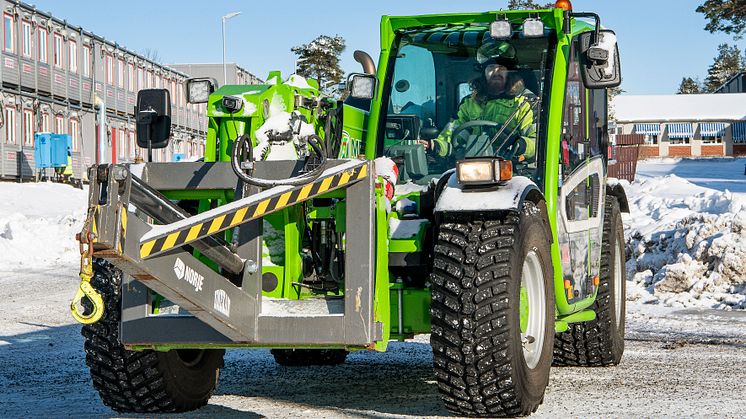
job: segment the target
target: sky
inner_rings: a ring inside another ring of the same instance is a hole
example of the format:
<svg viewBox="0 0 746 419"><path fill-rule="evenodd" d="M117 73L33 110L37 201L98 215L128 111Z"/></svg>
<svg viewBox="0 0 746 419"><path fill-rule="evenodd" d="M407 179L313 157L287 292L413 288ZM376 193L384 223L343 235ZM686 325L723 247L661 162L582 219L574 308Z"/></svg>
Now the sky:
<svg viewBox="0 0 746 419"><path fill-rule="evenodd" d="M242 14L226 22L226 62L235 62L261 78L265 78L270 70L281 70L284 76L292 73L295 56L289 48L311 41L319 35L341 35L347 41L347 48L342 55L342 67L347 73L361 71L360 65L351 58L355 49L365 50L377 61L379 50L379 25L381 15L403 15L497 10L505 6L508 0L429 0L369 0L365 1L337 0L303 2L292 0L275 1L223 0L200 1L190 0L137 0L115 1L89 0L35 0L36 7L141 54L147 49L157 51L162 63L222 63L221 16L238 10ZM628 95L674 94L684 76L704 79L721 43L737 44L741 49L746 48L746 40L737 41L725 34L711 34L703 29L707 21L694 10L705 0L573 0L574 11L592 11L599 14L605 27L616 31L622 60L623 88Z"/></svg>

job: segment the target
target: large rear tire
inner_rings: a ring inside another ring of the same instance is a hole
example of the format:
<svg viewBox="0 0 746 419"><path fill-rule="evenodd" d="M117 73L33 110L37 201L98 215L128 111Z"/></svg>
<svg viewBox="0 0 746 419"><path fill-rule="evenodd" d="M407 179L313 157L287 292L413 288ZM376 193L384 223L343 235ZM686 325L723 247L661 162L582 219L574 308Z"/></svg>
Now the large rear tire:
<svg viewBox="0 0 746 419"><path fill-rule="evenodd" d="M105 305L104 317L96 323L83 326L82 331L85 341L86 363L89 367L94 387L98 391L103 403L118 412L146 413L168 413L189 411L204 406L217 386L220 368L223 364L224 350L174 350L167 352L159 352L150 350L132 351L125 349L119 339L119 327L121 312L121 287L122 273L105 260L94 259L92 284L102 295Z"/></svg>
<svg viewBox="0 0 746 419"><path fill-rule="evenodd" d="M625 255L625 246L623 226L618 201L613 197L606 197L601 266L597 298L591 309L595 311L597 316L596 320L590 322L571 324L566 332L558 334L555 339L554 362L555 366L577 366L598 367L618 365L622 358L624 347L626 300Z"/></svg>
<svg viewBox="0 0 746 419"><path fill-rule="evenodd" d="M316 365L318 366L329 365L327 366L344 364L349 351L342 349L272 349L271 352L275 360L279 365L293 367L311 366Z"/></svg>
<svg viewBox="0 0 746 419"><path fill-rule="evenodd" d="M448 214L439 226L433 261L431 318L432 324L431 344L433 349L435 375L443 401L448 409L457 414L471 416L512 416L527 415L535 411L542 402L551 366L555 313L549 231L544 203L538 205L528 202L519 214L488 215Z"/></svg>

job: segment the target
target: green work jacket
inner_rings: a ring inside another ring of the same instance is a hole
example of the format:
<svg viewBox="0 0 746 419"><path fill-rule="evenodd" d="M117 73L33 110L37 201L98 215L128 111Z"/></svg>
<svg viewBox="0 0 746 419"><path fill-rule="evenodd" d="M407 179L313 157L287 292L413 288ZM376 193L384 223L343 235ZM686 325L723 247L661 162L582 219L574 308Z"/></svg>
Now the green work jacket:
<svg viewBox="0 0 746 419"><path fill-rule="evenodd" d="M533 112L526 95L520 95L515 97L495 98L481 104L472 97L468 97L460 106L457 113L457 118L449 124L433 142L434 151L441 157L445 157L451 155L456 144L453 143L452 134L456 127L467 122L477 120L483 120L503 123L518 109L517 113L508 125L505 132L510 133L518 126L517 133L525 142L526 149L523 155L526 160L530 161L535 158L535 148L536 136Z"/></svg>

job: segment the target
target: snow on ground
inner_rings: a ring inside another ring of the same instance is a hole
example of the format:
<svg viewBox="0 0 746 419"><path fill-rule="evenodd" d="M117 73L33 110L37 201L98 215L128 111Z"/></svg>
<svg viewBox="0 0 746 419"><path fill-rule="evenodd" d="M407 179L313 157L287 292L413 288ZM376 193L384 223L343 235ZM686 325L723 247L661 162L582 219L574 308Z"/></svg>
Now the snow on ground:
<svg viewBox="0 0 746 419"><path fill-rule="evenodd" d="M740 184L745 159L717 162L660 161L640 164L640 182L627 186L633 213L624 219L635 258L630 270L649 269L654 278L649 285L630 283L629 294L636 300L628 305L626 351L619 368L553 368L543 404L533 417L627 417L742 416L746 386L737 371L746 347L746 312L668 306L738 307L723 301L739 296L717 281L739 281L732 271L739 251L741 197L726 190L746 193L746 176ZM72 322L68 304L78 286L78 250L73 237L82 225L87 193L64 185L0 183L0 314L0 417L120 417L102 404L91 383L85 361L80 326ZM268 350L228 350L218 389L207 407L177 417L211 418L278 417L362 417L446 417L432 371L432 357L427 334L405 343L392 342L387 353L360 351L350 355L346 364L338 367L287 368L275 364ZM684 267L698 266L697 278L708 287L667 294L655 287L678 262ZM692 256L692 261L679 262L679 254ZM707 253L707 263L698 262ZM669 252L663 245L674 245Z"/></svg>
<svg viewBox="0 0 746 419"><path fill-rule="evenodd" d="M637 181L632 184L623 182L628 195L631 213L624 218L628 247L628 300L646 304L657 303L673 307L705 307L723 309L746 309L746 177L744 173L745 159L712 159L696 160L661 159L639 163Z"/></svg>
<svg viewBox="0 0 746 419"><path fill-rule="evenodd" d="M1 182L0 187L0 260L0 271L28 266L41 267L65 266L74 265L79 255L78 245L74 238L75 234L80 231L85 215L87 196L87 190L80 190L67 185L51 183L30 183L22 184Z"/></svg>

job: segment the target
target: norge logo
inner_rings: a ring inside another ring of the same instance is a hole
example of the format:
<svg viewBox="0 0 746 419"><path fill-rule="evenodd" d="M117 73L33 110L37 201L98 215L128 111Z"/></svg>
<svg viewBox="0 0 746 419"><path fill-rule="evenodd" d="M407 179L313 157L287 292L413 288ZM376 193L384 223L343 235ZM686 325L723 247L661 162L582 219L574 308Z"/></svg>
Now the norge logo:
<svg viewBox="0 0 746 419"><path fill-rule="evenodd" d="M203 280L204 282L204 277L191 268L185 265L185 263L179 258L176 259L173 269L178 279L184 280L191 285L195 287L195 291L198 292L202 290Z"/></svg>

